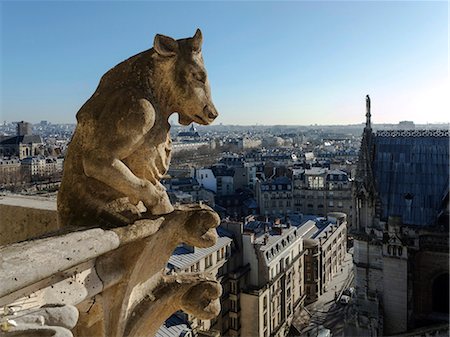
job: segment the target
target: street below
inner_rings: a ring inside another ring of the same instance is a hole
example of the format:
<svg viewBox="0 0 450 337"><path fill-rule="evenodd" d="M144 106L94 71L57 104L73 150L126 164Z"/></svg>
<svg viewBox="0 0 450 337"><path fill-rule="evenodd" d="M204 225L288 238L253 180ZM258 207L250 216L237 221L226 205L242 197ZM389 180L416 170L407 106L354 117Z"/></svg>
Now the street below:
<svg viewBox="0 0 450 337"><path fill-rule="evenodd" d="M329 329L332 336L344 336L345 313L347 305L339 303L340 296L344 290L352 286L353 282L353 263L351 254L347 253L345 257L341 272L336 275L329 284L325 293L321 295L317 301L307 305L305 309L300 312L296 312L294 316L293 325L296 329L300 328L300 334L291 332L291 336L308 336L306 337L324 336L325 329ZM309 324L305 327L305 323L309 320Z"/></svg>

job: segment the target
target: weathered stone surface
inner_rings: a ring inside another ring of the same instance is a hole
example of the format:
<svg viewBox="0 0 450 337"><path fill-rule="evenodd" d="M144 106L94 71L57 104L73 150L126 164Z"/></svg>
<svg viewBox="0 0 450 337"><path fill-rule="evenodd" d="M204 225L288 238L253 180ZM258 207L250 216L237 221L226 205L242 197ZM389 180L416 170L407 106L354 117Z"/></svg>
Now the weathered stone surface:
<svg viewBox="0 0 450 337"><path fill-rule="evenodd" d="M79 315L78 311L74 306L68 305L57 305L47 304L42 307L37 313L43 317L46 324L50 326L60 326L65 328L70 329L74 328L78 320Z"/></svg>
<svg viewBox="0 0 450 337"><path fill-rule="evenodd" d="M55 231L59 228L57 218L56 205L55 201L40 197L35 197L15 196L0 196L0 246L30 239ZM24 208L26 208L27 212L23 212Z"/></svg>
<svg viewBox="0 0 450 337"><path fill-rule="evenodd" d="M18 302L33 294L33 300L39 304L52 303L53 307L43 307L36 313L28 312L28 318L9 332L6 336L72 336L69 327L75 336L113 337L154 335L162 323L175 311L184 310L202 319L211 319L220 312L221 285L211 277L198 273L183 275L164 275L166 264L174 249L183 242L198 247L209 247L215 244L220 217L209 207L204 205L184 205L174 209L160 180L166 174L170 160L171 144L168 119L173 112L178 112L180 123L187 125L192 122L208 125L218 116L211 99L210 91L201 53L202 35L198 29L194 37L177 40L161 35L155 36L154 47L119 64L104 75L96 91L77 113L78 124L65 160L64 175L58 197L58 224L66 231L79 231L63 235L1 247L0 304L7 304L5 310L12 308ZM36 315L44 319L44 326L40 326Z"/></svg>
<svg viewBox="0 0 450 337"><path fill-rule="evenodd" d="M16 327L11 328L8 332L0 332L0 337L61 337L74 337L70 330L61 327L57 327L53 326L52 327L46 326L40 326L36 324L21 324Z"/></svg>
<svg viewBox="0 0 450 337"><path fill-rule="evenodd" d="M59 222L64 226L125 225L152 214L167 214L174 210L160 180L166 173L169 167L171 148L169 116L176 111L179 115L180 124L188 125L192 122L206 125L211 123L218 114L211 100L210 90L201 52L202 34L198 29L193 38L176 40L162 35L156 35L153 48L138 54L122 62L107 72L102 78L94 94L77 113L77 126L68 150L64 165L64 173L58 197Z"/></svg>
<svg viewBox="0 0 450 337"><path fill-rule="evenodd" d="M119 246L119 239L117 235L110 231L105 231L101 229L93 229L80 232L75 232L62 236L18 243L0 248L0 298L20 289L49 277L116 248Z"/></svg>

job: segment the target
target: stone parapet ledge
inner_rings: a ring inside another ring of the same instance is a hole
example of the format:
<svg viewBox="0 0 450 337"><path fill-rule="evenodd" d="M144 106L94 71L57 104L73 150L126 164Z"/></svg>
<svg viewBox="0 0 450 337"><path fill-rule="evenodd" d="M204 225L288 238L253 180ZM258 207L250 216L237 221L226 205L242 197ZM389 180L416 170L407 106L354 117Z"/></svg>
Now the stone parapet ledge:
<svg viewBox="0 0 450 337"><path fill-rule="evenodd" d="M166 318L178 310L184 310L202 319L210 319L219 313L221 288L215 279L200 273L184 275L164 275L163 269L176 246L183 242L200 247L208 247L214 244L217 238L215 227L219 224L219 216L205 205L187 205L178 208L170 214L137 221L132 225L110 229L85 229L47 238L8 245L0 248L0 305L5 308L0 314L2 327L0 335L10 336L20 336L19 332L23 330L24 336L56 335L67 336L120 336L140 336L144 330L148 336L154 335ZM67 307L76 307L79 314L78 323L69 331L67 326L49 323L39 312L48 304L67 311Z"/></svg>
<svg viewBox="0 0 450 337"><path fill-rule="evenodd" d="M118 235L112 231L107 231L96 228L43 239L23 242L0 247L0 306L6 305L12 300L14 300L29 293L33 284L41 284L46 280L50 281L46 283L53 283L52 277L57 274L71 269L110 251L116 249L120 243ZM25 289L25 293L20 292Z"/></svg>

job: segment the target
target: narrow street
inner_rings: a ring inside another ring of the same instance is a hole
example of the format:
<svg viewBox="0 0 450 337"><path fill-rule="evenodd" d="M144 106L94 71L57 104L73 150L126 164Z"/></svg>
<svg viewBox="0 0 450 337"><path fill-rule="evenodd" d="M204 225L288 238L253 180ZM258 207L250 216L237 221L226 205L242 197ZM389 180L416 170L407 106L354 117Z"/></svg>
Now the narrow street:
<svg viewBox="0 0 450 337"><path fill-rule="evenodd" d="M337 274L332 280L326 292L321 297L320 295L319 300L306 306L306 310L301 313L296 313L294 320L294 325L297 326L301 325L301 320L304 321L305 317L310 317L310 324L300 332L300 336L314 337L318 335L321 326L332 331L331 332L332 336L344 336L343 332L344 326L345 311L347 306L339 303L335 303L335 297L337 293L338 297L342 292L344 290L352 285L353 281L353 263L351 254L347 253L344 261L342 273Z"/></svg>

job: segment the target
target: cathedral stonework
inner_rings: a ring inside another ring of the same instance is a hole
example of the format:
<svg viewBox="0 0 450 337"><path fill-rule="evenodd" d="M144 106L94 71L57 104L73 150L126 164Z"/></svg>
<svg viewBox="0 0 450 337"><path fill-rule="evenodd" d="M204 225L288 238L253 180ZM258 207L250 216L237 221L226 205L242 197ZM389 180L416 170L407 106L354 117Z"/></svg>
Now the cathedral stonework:
<svg viewBox="0 0 450 337"><path fill-rule="evenodd" d="M0 303L4 309L0 336L94 336L98 337L153 336L168 317L180 309L201 319L213 319L220 311L221 286L212 276L203 273L175 274L166 275L164 271L168 260L175 248L182 243L201 248L211 247L217 240L216 228L219 224L220 218L209 206L194 204L173 207L160 180L166 175L170 163L171 147L169 116L175 112L179 114L179 122L185 126L193 122L204 125L210 124L218 115L211 98L209 83L202 55L202 33L198 29L193 37L176 40L159 34L155 36L153 47L122 62L107 72L101 79L96 91L77 113L77 125L64 164L64 173L58 197L58 222L63 231L47 238L15 244L1 248L2 263ZM26 299L31 293L36 300L26 311ZM14 314L15 303L22 303L20 318Z"/></svg>

